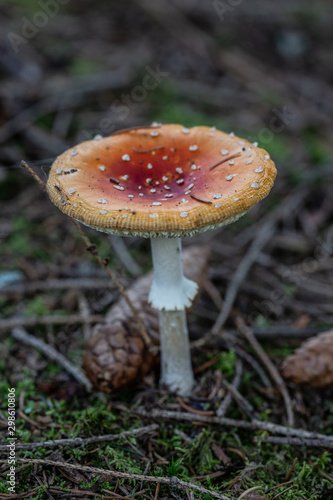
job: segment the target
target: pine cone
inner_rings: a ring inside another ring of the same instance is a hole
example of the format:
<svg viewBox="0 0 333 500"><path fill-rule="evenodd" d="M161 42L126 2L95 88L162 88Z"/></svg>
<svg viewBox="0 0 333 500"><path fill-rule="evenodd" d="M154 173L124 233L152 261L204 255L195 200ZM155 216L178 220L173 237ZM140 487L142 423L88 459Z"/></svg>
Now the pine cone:
<svg viewBox="0 0 333 500"><path fill-rule="evenodd" d="M320 387L333 386L333 329L312 338L306 341L292 354L283 362L281 369L282 376L287 379L298 384L304 384L315 387Z"/></svg>
<svg viewBox="0 0 333 500"><path fill-rule="evenodd" d="M146 346L132 313L125 300L121 298L117 303L113 305L107 315L103 324L96 325L93 332L86 345L83 355L83 365L89 378L96 388L104 392L114 392L128 385L138 382L159 360L158 354L153 354ZM128 296L144 324L153 345L159 345L158 322L158 312L149 305L147 301L153 278L153 273L151 272L137 280L127 291ZM183 260L184 274L190 279L198 283L199 291L202 286L209 257L209 248L193 246L183 251Z"/></svg>

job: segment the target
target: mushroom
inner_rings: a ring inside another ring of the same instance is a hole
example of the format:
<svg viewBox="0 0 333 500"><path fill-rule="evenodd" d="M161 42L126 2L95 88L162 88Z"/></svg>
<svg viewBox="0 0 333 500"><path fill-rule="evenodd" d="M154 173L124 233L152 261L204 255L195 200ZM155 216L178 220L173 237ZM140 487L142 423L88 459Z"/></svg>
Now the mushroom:
<svg viewBox="0 0 333 500"><path fill-rule="evenodd" d="M55 160L50 171L47 188L51 201L66 214L88 226L104 232L124 236L137 236L151 239L154 278L149 297L150 304L159 310L159 318L161 353L161 381L171 390L181 395L189 395L194 383L185 310L190 306L197 292L197 285L182 275L181 237L195 235L235 221L269 193L276 175L276 169L267 152L236 136L206 127L185 128L180 125L157 125L150 127L134 128L118 132L108 137L84 142L66 151Z"/></svg>

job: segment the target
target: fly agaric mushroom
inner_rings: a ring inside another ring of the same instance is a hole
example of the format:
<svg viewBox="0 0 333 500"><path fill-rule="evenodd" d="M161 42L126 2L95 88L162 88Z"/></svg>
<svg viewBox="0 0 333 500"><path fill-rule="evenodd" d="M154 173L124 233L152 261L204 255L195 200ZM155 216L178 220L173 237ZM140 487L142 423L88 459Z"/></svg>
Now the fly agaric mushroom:
<svg viewBox="0 0 333 500"><path fill-rule="evenodd" d="M66 214L88 226L104 232L124 236L135 236L151 238L154 278L149 297L150 304L159 311L161 354L161 381L178 394L188 395L193 387L194 379L191 363L185 308L190 306L197 291L197 285L184 277L182 268L181 247L181 237L195 235L235 221L269 193L276 175L276 169L267 152L243 139L208 127L185 128L180 125L162 125L156 124L151 127L134 128L118 132L108 137L84 142L60 155L52 165L47 184L48 193L52 202Z"/></svg>

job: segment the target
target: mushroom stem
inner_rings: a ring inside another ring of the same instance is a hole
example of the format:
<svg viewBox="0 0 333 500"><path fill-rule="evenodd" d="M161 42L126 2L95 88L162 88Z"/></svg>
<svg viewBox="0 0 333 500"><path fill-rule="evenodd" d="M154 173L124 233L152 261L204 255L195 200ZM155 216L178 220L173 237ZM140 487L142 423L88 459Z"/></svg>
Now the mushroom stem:
<svg viewBox="0 0 333 500"><path fill-rule="evenodd" d="M194 379L191 362L189 342L185 308L190 306L197 292L198 287L196 283L184 277L182 265L181 248L181 238L152 238L151 242L154 273L154 279L149 296L149 301L153 307L159 310L159 319L161 350L161 382L167 385L169 389L181 395L188 395L193 387Z"/></svg>
<svg viewBox="0 0 333 500"><path fill-rule="evenodd" d="M189 339L185 309L180 310L166 311L159 311L160 344L161 346L161 373L160 382L168 387L171 391L183 396L186 396L190 394L194 384L194 378L191 361Z"/></svg>

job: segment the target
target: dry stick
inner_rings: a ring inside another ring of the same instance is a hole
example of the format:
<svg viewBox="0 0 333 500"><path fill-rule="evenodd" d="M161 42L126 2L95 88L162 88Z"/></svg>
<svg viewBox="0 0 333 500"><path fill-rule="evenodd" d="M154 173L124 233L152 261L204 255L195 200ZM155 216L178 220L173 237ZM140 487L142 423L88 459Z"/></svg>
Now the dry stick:
<svg viewBox="0 0 333 500"><path fill-rule="evenodd" d="M80 489L76 489L66 488L66 493L71 494L70 498L77 497L81 498L90 497L94 497L94 500L98 498L105 500L133 500L133 497L125 496L121 496L104 489L103 488L103 493L110 493L110 495L100 494L90 491ZM64 489L59 489L56 487L49 487L46 491L52 493L62 493ZM53 500L53 497L49 496L49 499Z"/></svg>
<svg viewBox="0 0 333 500"><path fill-rule="evenodd" d="M301 189L299 193L295 195L294 193L286 198L280 208L271 216L267 220L260 228L248 251L243 258L238 267L232 279L227 288L224 305L213 326L210 334L215 335L219 334L221 329L225 323L233 306L235 300L239 289L246 277L251 267L259 257L261 251L274 233L275 226L278 221L283 218L298 206L304 195L307 190ZM199 342L195 343L202 346L205 341L203 337L200 344Z"/></svg>
<svg viewBox="0 0 333 500"><path fill-rule="evenodd" d="M151 347L152 343L150 338L142 321L132 303L129 299L126 293L124 288L118 279L114 272L113 272L107 267L107 263L101 258L96 248L82 230L79 225L76 221L70 218L71 222L77 230L88 249L101 266L107 273L118 289L120 293L123 297L130 309L135 319L138 324L141 334L147 347ZM25 161L22 161L21 164L33 177L37 181L44 191L47 191L45 183L41 180L37 174L33 171Z"/></svg>
<svg viewBox="0 0 333 500"><path fill-rule="evenodd" d="M36 493L37 492L42 489L42 486L38 486L26 492L18 494L12 494L0 493L0 499L9 499L7 500L23 499L28 497L32 498L32 494Z"/></svg>
<svg viewBox="0 0 333 500"><path fill-rule="evenodd" d="M157 146L152 148L146 149L138 149L133 147L132 150L135 152L142 153L146 153L151 152L156 150L160 150L165 148L165 146L161 145L162 146Z"/></svg>
<svg viewBox="0 0 333 500"><path fill-rule="evenodd" d="M206 411L202 410L197 410L193 408L188 405L178 396L177 397L177 402L188 412L192 413L196 415L213 415L214 413L215 412L210 410Z"/></svg>
<svg viewBox="0 0 333 500"><path fill-rule="evenodd" d="M36 348L44 354L50 359L58 364L64 368L80 383L85 386L87 391L91 391L93 386L84 373L80 368L75 366L69 362L69 360L51 346L47 344L43 341L33 336L28 334L23 328L17 327L12 330L12 336L17 340L25 344Z"/></svg>
<svg viewBox="0 0 333 500"><path fill-rule="evenodd" d="M158 500L159 493L160 487L160 483L157 483L156 489L155 491L154 500Z"/></svg>
<svg viewBox="0 0 333 500"><path fill-rule="evenodd" d="M160 418L184 421L193 421L232 427L236 427L253 430L264 430L276 434L281 434L287 436L293 436L308 439L316 439L329 442L333 444L333 436L327 436L323 434L311 432L301 429L287 427L270 422L260 421L255 419L250 422L222 417L215 417L205 416L173 411L153 409L149 412L142 408L137 408L136 413L143 417L162 419Z"/></svg>
<svg viewBox="0 0 333 500"><path fill-rule="evenodd" d="M237 152L233 154L224 158L218 162L213 165L209 167L209 170L211 170L215 168L221 164L225 162L241 155L241 152Z"/></svg>
<svg viewBox="0 0 333 500"><path fill-rule="evenodd" d="M255 442L277 444L299 446L318 447L322 447L326 448L333 449L333 442L329 439L318 439L290 437L279 437L271 436L273 437L260 438L260 436L255 436L254 439Z"/></svg>
<svg viewBox="0 0 333 500"><path fill-rule="evenodd" d="M254 349L260 359L275 382L278 388L281 393L285 403L287 414L288 421L288 425L293 426L294 424L294 416L292 406L292 402L288 390L284 381L276 368L253 334L251 329L247 327L243 319L237 316L236 320L236 324L241 333L242 333L249 343Z"/></svg>
<svg viewBox="0 0 333 500"><path fill-rule="evenodd" d="M82 471L94 474L101 474L104 476L109 476L118 478L142 481L149 481L149 482L165 484L172 488L183 490L187 488L203 493L222 500L230 500L228 497L192 483L186 482L174 476L169 478L167 477L150 476L138 474L133 474L109 470L69 463L37 459L16 459L17 462L45 465L49 465L59 467L64 467L75 470ZM0 460L0 463L7 463L7 460Z"/></svg>
<svg viewBox="0 0 333 500"><path fill-rule="evenodd" d="M124 238L113 234L110 238L110 241L115 254L132 276L137 277L141 275L142 271L140 267L133 258L129 252L125 243L124 242Z"/></svg>
<svg viewBox="0 0 333 500"><path fill-rule="evenodd" d="M285 486L294 482L295 480L296 479L291 479L293 480L283 482L283 483L278 484L273 487L269 488L270 489L265 490L265 494L266 494L276 489L282 487L280 486Z"/></svg>
<svg viewBox="0 0 333 500"><path fill-rule="evenodd" d="M291 475L294 468L295 467L298 460L298 457L295 457L293 463L290 468L286 476L285 481L286 482L288 481Z"/></svg>
<svg viewBox="0 0 333 500"><path fill-rule="evenodd" d="M271 389L272 389L272 385L268 377L263 369L259 363L249 354L241 348L238 346L233 346L232 348L240 358L244 359L257 373L261 379L262 382L266 388Z"/></svg>
<svg viewBox="0 0 333 500"><path fill-rule="evenodd" d="M25 161L21 161L21 164L30 174L38 183L42 189L46 192L47 192L46 185L40 178L31 168Z"/></svg>
<svg viewBox="0 0 333 500"><path fill-rule="evenodd" d="M247 494L259 489L263 487L261 486L256 486L252 487L243 492L237 499L238 500L242 500Z"/></svg>
<svg viewBox="0 0 333 500"><path fill-rule="evenodd" d="M142 435L147 434L159 428L159 424L151 424L151 425L142 427L135 429L122 432L115 434L110 434L85 438L70 438L29 443L16 443L15 446L16 449L33 449L41 447L51 448L52 447L65 447L69 446L72 447L83 446L88 444L93 443L108 441L108 442L123 438L125 438L129 436L133 437L137 437ZM0 450L8 450L8 445L0 445Z"/></svg>
<svg viewBox="0 0 333 500"><path fill-rule="evenodd" d="M222 417L224 416L226 412L232 401L232 396L230 392L230 390L223 400L220 405L216 412L217 416ZM235 368L235 375L232 381L232 386L237 389L241 381L241 379L243 371L243 364L241 360L237 360Z"/></svg>
<svg viewBox="0 0 333 500"><path fill-rule="evenodd" d="M56 324L59 325L82 324L86 324L99 323L104 320L104 315L91 315L84 317L80 314L69 315L71 316L54 315L50 315L39 317L17 317L0 320L0 331L10 330L17 327L23 327L25 328L34 327L38 325L52 325Z"/></svg>
<svg viewBox="0 0 333 500"><path fill-rule="evenodd" d="M26 294L44 291L48 291L69 289L86 290L107 288L110 287L110 282L109 278L76 278L74 279L71 278L67 279L52 279L45 281L39 281L39 280L9 285L0 288L0 295L17 294Z"/></svg>
<svg viewBox="0 0 333 500"><path fill-rule="evenodd" d="M264 386L269 389L272 389L272 385L268 377L265 372L261 366L254 357L253 357L240 347L233 342L235 342L236 334L239 333L235 330L232 334L228 331L224 333L223 338L219 337L208 337L205 343L206 347L220 347L235 351L237 355L248 363L258 375L261 379ZM197 344L194 341L191 345L192 346Z"/></svg>
<svg viewBox="0 0 333 500"><path fill-rule="evenodd" d="M275 500L276 499L283 494L290 490L295 486L294 485L290 486L290 487L286 489L274 496L272 500Z"/></svg>
<svg viewBox="0 0 333 500"><path fill-rule="evenodd" d="M240 263L231 281L228 286L225 297L224 305L213 326L211 331L213 335L218 334L225 323L233 306L237 294L240 287L247 275L249 270L254 262L256 261L262 249L271 238L274 232L275 225L273 220L268 220L260 229L248 252Z"/></svg>
<svg viewBox="0 0 333 500"><path fill-rule="evenodd" d="M251 404L247 401L245 397L237 390L238 389L231 384L230 384L225 380L222 379L221 383L224 388L230 391L229 392L229 393L236 402L241 409L251 420L255 417L255 411Z"/></svg>
<svg viewBox="0 0 333 500"><path fill-rule="evenodd" d="M192 197L194 199L203 203L210 204L212 204L212 201L203 199L199 197L192 193L190 193L190 197Z"/></svg>
<svg viewBox="0 0 333 500"><path fill-rule="evenodd" d="M116 286L129 307L139 327L140 332L147 347L152 348L152 342L147 332L143 322L139 316L137 312L129 298L124 288L113 271L107 267L107 265L100 256L96 248L82 230L78 223L74 220L70 219L72 223L80 235L82 239L87 246L87 248L103 269L104 269Z"/></svg>
<svg viewBox="0 0 333 500"><path fill-rule="evenodd" d="M186 493L188 500L195 500L193 492L191 492L187 489L189 488L185 488Z"/></svg>
<svg viewBox="0 0 333 500"><path fill-rule="evenodd" d="M91 313L88 302L84 294L80 293L79 292L78 299L78 307L81 315L83 319L88 318L91 314ZM83 324L83 337L85 342L87 342L88 338L92 335L91 329L89 323L85 322Z"/></svg>
<svg viewBox="0 0 333 500"><path fill-rule="evenodd" d="M295 327L288 325L279 325L277 326L273 326L262 328L254 328L253 333L256 337L256 338L268 340L275 339L275 340L288 339L299 339L303 340L317 335L323 331L322 327L310 327L299 330L295 329Z"/></svg>

